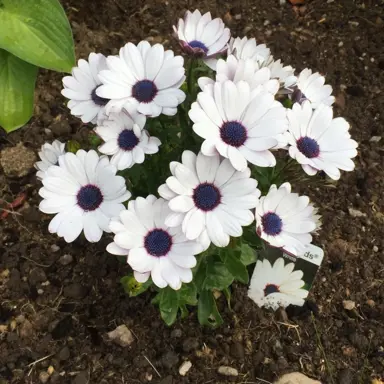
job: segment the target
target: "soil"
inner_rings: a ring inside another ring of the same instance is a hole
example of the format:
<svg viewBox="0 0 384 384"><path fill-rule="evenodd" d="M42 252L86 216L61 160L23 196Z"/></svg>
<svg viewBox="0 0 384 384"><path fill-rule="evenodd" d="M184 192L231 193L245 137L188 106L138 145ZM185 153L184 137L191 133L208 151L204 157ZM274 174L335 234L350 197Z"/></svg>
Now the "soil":
<svg viewBox="0 0 384 384"><path fill-rule="evenodd" d="M187 8L199 8L225 18L235 36L248 35L268 44L275 56L300 70L306 67L325 73L337 97L335 113L344 116L352 124L352 135L360 143L355 172L344 173L340 182L332 187L300 187L320 206L324 226L315 242L325 249L325 259L305 307L272 313L258 308L246 297L246 286L234 285L231 310L219 299L225 325L215 330L200 327L195 312L169 329L163 324L156 309L150 304L151 294L129 299L123 291L118 279L128 272L128 268L106 253L107 237L94 246L81 239L69 245L47 232L50 217L37 211L39 183L33 171L21 176L0 171L0 198L10 203L22 194L22 206L0 221L0 383L129 383L185 384L190 383L270 383L285 372L300 371L325 383L350 384L370 384L373 378L384 378L384 199L383 149L384 103L384 2L380 0L309 0L300 8L275 0L192 1L160 0L64 0L63 4L73 27L78 58L87 56L92 50L114 55L126 41L137 42L144 38L178 49L170 34L171 27ZM0 139L1 152L21 142L29 151L36 152L43 143L55 139L85 141L90 130L70 115L60 94L62 75L41 70L38 80L35 113L28 126ZM135 340L128 348L109 342L106 334L124 323L132 332ZM238 369L238 377L227 377L217 373L220 365ZM177 371L184 360L192 362L191 370L183 378ZM343 300L353 300L356 307L353 311L344 309Z"/></svg>

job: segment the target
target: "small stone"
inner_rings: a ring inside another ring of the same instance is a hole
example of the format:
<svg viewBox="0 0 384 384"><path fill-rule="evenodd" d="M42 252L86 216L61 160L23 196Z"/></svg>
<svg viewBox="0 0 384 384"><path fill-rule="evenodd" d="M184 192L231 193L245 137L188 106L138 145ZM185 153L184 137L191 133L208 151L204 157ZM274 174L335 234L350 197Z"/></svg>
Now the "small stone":
<svg viewBox="0 0 384 384"><path fill-rule="evenodd" d="M370 306L372 308L374 307L376 303L375 302L374 300L370 299L369 298L366 302L368 306Z"/></svg>
<svg viewBox="0 0 384 384"><path fill-rule="evenodd" d="M182 335L182 331L179 329L174 329L171 333L171 335L170 333L171 338L180 338Z"/></svg>
<svg viewBox="0 0 384 384"><path fill-rule="evenodd" d="M66 347L62 348L58 354L58 359L62 361L68 360L70 357L70 350L68 346L64 346Z"/></svg>
<svg viewBox="0 0 384 384"><path fill-rule="evenodd" d="M343 304L344 309L351 311L351 310L355 309L356 306L354 301L350 300L345 300L344 299Z"/></svg>
<svg viewBox="0 0 384 384"><path fill-rule="evenodd" d="M82 299L83 298L87 295L88 291L88 289L84 286L79 283L74 283L65 287L63 291L64 296L68 298L78 299Z"/></svg>
<svg viewBox="0 0 384 384"><path fill-rule="evenodd" d="M41 371L39 375L39 379L42 384L47 383L50 378L50 375L45 371Z"/></svg>
<svg viewBox="0 0 384 384"><path fill-rule="evenodd" d="M379 249L376 245L374 246L373 247L373 252L377 253L379 250Z"/></svg>
<svg viewBox="0 0 384 384"><path fill-rule="evenodd" d="M114 330L108 333L107 335L111 341L112 341L116 344L121 346L122 347L126 347L130 345L134 342L134 339L132 334L125 324L119 326Z"/></svg>
<svg viewBox="0 0 384 384"><path fill-rule="evenodd" d="M347 368L340 371L338 377L338 384L352 384L354 381L354 372Z"/></svg>
<svg viewBox="0 0 384 384"><path fill-rule="evenodd" d="M276 384L321 384L320 382L315 380L311 379L303 374L298 372L294 372L282 376L279 380L273 383Z"/></svg>
<svg viewBox="0 0 384 384"><path fill-rule="evenodd" d="M360 211L356 209L352 208L348 208L348 209L350 216L354 217L355 218L366 217L367 215L367 214Z"/></svg>
<svg viewBox="0 0 384 384"><path fill-rule="evenodd" d="M377 143L383 138L380 136L372 136L369 141L372 142Z"/></svg>
<svg viewBox="0 0 384 384"><path fill-rule="evenodd" d="M339 47L342 47L344 45L343 41L340 41L338 44Z"/></svg>
<svg viewBox="0 0 384 384"><path fill-rule="evenodd" d="M40 288L40 289L37 290L38 295L43 295L44 291L44 290Z"/></svg>
<svg viewBox="0 0 384 384"><path fill-rule="evenodd" d="M34 168L34 164L36 160L36 155L30 148L26 148L21 142L14 147L10 147L3 149L0 153L0 163L6 176L20 178L25 176L31 173Z"/></svg>
<svg viewBox="0 0 384 384"><path fill-rule="evenodd" d="M47 371L50 376L54 373L55 370L53 366L49 366L47 370Z"/></svg>
<svg viewBox="0 0 384 384"><path fill-rule="evenodd" d="M60 247L55 244L51 245L51 251L55 253L56 252L60 250Z"/></svg>
<svg viewBox="0 0 384 384"><path fill-rule="evenodd" d="M179 363L179 356L173 351L167 351L161 358L161 362L164 368L165 367L167 369L171 369L176 365Z"/></svg>
<svg viewBox="0 0 384 384"><path fill-rule="evenodd" d="M237 369L227 366L220 366L218 369L218 373L225 376L237 377L239 374Z"/></svg>
<svg viewBox="0 0 384 384"><path fill-rule="evenodd" d="M188 353L192 351L197 350L199 346L199 341L195 338L188 338L184 340L183 345L183 351Z"/></svg>
<svg viewBox="0 0 384 384"><path fill-rule="evenodd" d="M61 256L59 260L59 263L64 266L69 264L72 263L73 259L73 256L69 254L64 254L66 255Z"/></svg>
<svg viewBox="0 0 384 384"><path fill-rule="evenodd" d="M19 332L20 337L24 339L28 339L32 337L34 332L33 331L33 327L29 320L25 320L21 326Z"/></svg>
<svg viewBox="0 0 384 384"><path fill-rule="evenodd" d="M342 349L343 355L349 357L355 356L356 354L356 349L354 347L350 346L343 346Z"/></svg>
<svg viewBox="0 0 384 384"><path fill-rule="evenodd" d="M179 369L179 373L181 376L185 376L191 368L192 367L192 363L190 361L187 361L183 362Z"/></svg>

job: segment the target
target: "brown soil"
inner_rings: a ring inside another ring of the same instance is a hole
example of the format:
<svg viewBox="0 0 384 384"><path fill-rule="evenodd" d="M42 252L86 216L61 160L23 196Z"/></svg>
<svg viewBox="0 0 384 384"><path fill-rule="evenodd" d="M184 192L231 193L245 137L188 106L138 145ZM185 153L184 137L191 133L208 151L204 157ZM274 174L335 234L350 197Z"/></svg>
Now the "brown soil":
<svg viewBox="0 0 384 384"><path fill-rule="evenodd" d="M225 18L235 35L255 36L259 42L267 42L275 55L300 70L307 66L325 73L337 96L336 114L342 115L350 121L354 138L361 144L355 172L346 174L334 189L302 187L320 206L324 225L316 242L325 249L326 256L307 305L299 311L290 310L273 314L255 307L246 297L246 287L234 286L231 311L220 301L226 325L216 330L201 328L194 313L171 328L163 324L156 309L150 304L151 294L129 299L123 292L118 279L129 269L106 253L107 237L95 246L80 240L70 245L49 234L47 229L50 218L38 211L38 183L33 172L21 178L0 174L1 198L10 203L22 192L28 196L22 207L0 222L0 383L62 383L84 384L89 383L146 383L151 378L154 383L269 383L285 372L300 371L325 383L349 384L369 384L373 378L384 377L384 214L383 139L379 142L371 137L383 136L384 114L384 2L380 0L308 0L303 8L294 8L288 3L280 6L277 0L194 1L158 0L63 0L73 27L78 57L86 57L91 50L114 54L127 41L137 42L142 38L176 47L170 35L171 26L187 7L208 10ZM44 141L75 139L83 142L90 130L70 116L60 93L62 75L41 71L37 87L35 115L27 127L0 139L0 150L20 142L35 152ZM125 323L134 333L135 341L129 348L122 348L107 341L104 334ZM222 364L238 369L239 377L228 378L216 372ZM178 375L178 368L185 359L194 365L185 377ZM357 309L349 312L343 308L343 300L354 300ZM350 208L360 211L359 218L351 215ZM49 369L52 376L43 375Z"/></svg>

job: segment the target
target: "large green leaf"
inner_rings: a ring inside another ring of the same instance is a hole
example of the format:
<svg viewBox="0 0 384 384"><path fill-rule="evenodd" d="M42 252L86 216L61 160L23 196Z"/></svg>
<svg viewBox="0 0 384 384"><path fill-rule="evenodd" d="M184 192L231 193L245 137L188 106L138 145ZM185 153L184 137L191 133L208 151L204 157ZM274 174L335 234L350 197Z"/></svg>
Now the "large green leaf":
<svg viewBox="0 0 384 384"><path fill-rule="evenodd" d="M203 290L199 296L198 307L198 319L200 324L209 326L216 327L220 326L224 322L217 308L216 302L212 292L207 290Z"/></svg>
<svg viewBox="0 0 384 384"><path fill-rule="evenodd" d="M58 0L0 0L0 47L10 52L16 56L28 62L37 66L58 71L70 72L75 63L74 47L72 34L69 22L61 5Z"/></svg>
<svg viewBox="0 0 384 384"><path fill-rule="evenodd" d="M4 50L0 49L0 126L4 128L8 133L19 128L28 122L33 112L34 91L37 72L37 67L24 61Z"/></svg>
<svg viewBox="0 0 384 384"><path fill-rule="evenodd" d="M225 266L235 279L245 284L249 283L249 277L248 272L245 266L240 259L241 251L228 248L223 248L220 253L220 256Z"/></svg>

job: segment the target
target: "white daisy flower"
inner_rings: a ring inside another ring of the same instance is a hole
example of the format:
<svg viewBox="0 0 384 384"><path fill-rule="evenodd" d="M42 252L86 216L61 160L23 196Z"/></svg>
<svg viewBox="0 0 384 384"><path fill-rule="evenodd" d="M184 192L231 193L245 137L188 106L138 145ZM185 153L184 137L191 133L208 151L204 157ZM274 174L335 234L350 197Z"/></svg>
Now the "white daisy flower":
<svg viewBox="0 0 384 384"><path fill-rule="evenodd" d="M200 10L196 10L192 13L189 11L186 12L184 19L179 19L178 26L173 28L182 48L187 54L203 58L205 63L212 69L215 69L216 61L213 57L219 54L224 53L227 49L230 36L230 30L226 28L224 23L220 18L212 19L210 12L201 15Z"/></svg>
<svg viewBox="0 0 384 384"><path fill-rule="evenodd" d="M266 67L270 69L270 77L273 79L278 79L280 83L280 87L289 90L291 90L298 80L294 74L295 70L290 66L284 66L280 60L275 61L269 50L265 44L257 44L254 38L249 39L246 37L241 38L231 39L228 50L228 54L232 54L238 59L246 60L247 59L251 59L257 62L259 67L262 68Z"/></svg>
<svg viewBox="0 0 384 384"><path fill-rule="evenodd" d="M46 174L47 169L51 166L57 164L59 156L63 155L65 152L65 144L57 140L53 140L52 144L46 143L42 145L41 149L38 154L41 160L41 161L36 162L34 166L38 170L36 174L39 179L43 179Z"/></svg>
<svg viewBox="0 0 384 384"><path fill-rule="evenodd" d="M297 89L293 95L293 100L299 102L303 102L304 100L308 100L311 102L314 109L323 104L330 106L334 103L336 97L332 96L332 89L331 85L325 84L325 77L321 75L317 72L313 74L311 69L305 68L300 74L297 81Z"/></svg>
<svg viewBox="0 0 384 384"><path fill-rule="evenodd" d="M238 59L244 59L242 60L251 59L257 61L261 66L270 56L270 49L264 44L257 44L256 39L254 38L249 39L246 37L242 38L239 37L235 38L231 38L228 49L228 55L234 55Z"/></svg>
<svg viewBox="0 0 384 384"><path fill-rule="evenodd" d="M211 156L218 152L224 157L229 159L236 170L243 171L247 168L247 161L253 164L264 167L275 166L276 160L270 149L283 146L286 144L284 135L287 129L286 109L279 102L275 100L273 95L264 91L260 92L259 90L251 91L250 85L244 81L240 81L236 84L231 81L204 86L204 91L199 93L189 112L189 116L194 123L193 130L204 139L201 149L204 155Z"/></svg>
<svg viewBox="0 0 384 384"><path fill-rule="evenodd" d="M257 181L250 178L250 171L247 167L243 172L235 171L228 159L221 160L218 154L207 157L200 152L197 157L192 151L184 151L182 157L182 163L172 162L170 168L172 174L158 190L159 194L169 202L169 206L173 213L167 217L166 222L171 227L182 225L182 230L188 239L192 240L199 239L205 250L212 241L216 246L223 247L227 246L231 236L238 237L242 235L242 226L250 225L255 220L251 211L257 205L260 192L257 188Z"/></svg>
<svg viewBox="0 0 384 384"><path fill-rule="evenodd" d="M87 240L91 242L99 242L103 232L110 232L109 223L111 218L119 215L120 211L124 209L123 203L130 198L131 193L127 191L124 178L116 175L116 168L110 164L108 157L104 156L99 157L95 150L88 151L80 150L75 154L67 153L59 157L59 165L49 167L43 180L43 186L38 192L43 199L38 207L41 211L48 214L56 214L49 224L49 232L55 233L69 243L75 240L83 230Z"/></svg>
<svg viewBox="0 0 384 384"><path fill-rule="evenodd" d="M279 307L285 307L292 305L303 306L305 298L307 298L309 292L303 288L306 283L302 280L304 273L300 270L294 270L295 263L285 263L283 258L278 258L272 266L269 260L265 259L262 261L258 260L252 276L248 296L260 307L271 308L276 311Z"/></svg>
<svg viewBox="0 0 384 384"><path fill-rule="evenodd" d="M280 84L278 80L271 78L271 72L269 68L260 68L258 62L252 59L237 59L234 55L229 55L226 60L220 59L217 64L216 71L216 82L223 82L230 80L236 83L242 80L248 82L252 90L260 87L264 90L274 95L278 92ZM214 80L207 77L202 77L198 79L198 84L203 91L206 84L214 84Z"/></svg>
<svg viewBox="0 0 384 384"><path fill-rule="evenodd" d="M164 221L171 211L168 206L168 202L161 198L150 195L145 199L141 197L129 202L127 210L121 211L119 219L113 219L110 224L111 231L115 234L114 241L108 245L107 251L115 255L127 256L127 261L134 271L134 275L137 281L144 282L151 276L154 284L160 288L168 286L176 290L180 289L182 284L192 282L192 269L196 264L195 255L202 251L202 246L198 242L188 240L181 231L181 227L170 228Z"/></svg>
<svg viewBox="0 0 384 384"><path fill-rule="evenodd" d="M109 99L98 96L96 91L101 84L98 74L103 70L107 68L105 55L100 54L90 53L88 61L81 59L78 62L78 67L74 67L72 70L72 76L67 76L63 78L63 84L65 88L61 91L62 95L69 99L68 107L71 111L71 114L80 118L85 123L95 123L100 119L105 119L105 107L109 100Z"/></svg>
<svg viewBox="0 0 384 384"><path fill-rule="evenodd" d="M320 171L324 171L331 179L338 180L340 177L340 169L346 171L352 171L355 167L354 163L351 159L357 155L357 142L351 139L349 132L350 127L347 121L342 117L333 118L333 110L331 106L323 105L314 110L309 101L304 101L302 105L298 103L294 104L292 110L288 110L287 114L289 125L289 131L287 137L290 145L289 150L290 156L299 162L304 170L309 175L313 175Z"/></svg>
<svg viewBox="0 0 384 384"><path fill-rule="evenodd" d="M99 97L111 99L107 105L107 112L119 112L124 108L130 112L136 111L150 117L156 117L162 114L172 116L177 113L177 106L185 100L185 93L179 89L185 79L184 59L180 56L175 56L172 50L164 51L164 47L160 44L151 45L146 41L141 41L137 46L129 42L120 49L119 56L109 56L107 60L108 70L102 71L99 76L104 84L96 90Z"/></svg>
<svg viewBox="0 0 384 384"><path fill-rule="evenodd" d="M131 116L125 111L120 113L112 113L100 126L96 127L95 132L106 142L98 148L101 153L111 156L111 164L115 165L119 171L132 167L135 163L139 164L143 163L146 154L153 154L158 152L161 143L159 139L155 137L150 137L148 132L144 128L146 120L144 115L136 113Z"/></svg>
<svg viewBox="0 0 384 384"><path fill-rule="evenodd" d="M312 237L310 233L315 231L319 224L319 216L316 215L317 211L310 202L308 196L300 196L296 193L291 193L291 185L288 183L284 183L278 189L275 184L271 186L267 195L260 198L260 200L256 208L256 230L258 235L272 246L281 248L294 255L300 254L305 248L305 246L311 243Z"/></svg>

